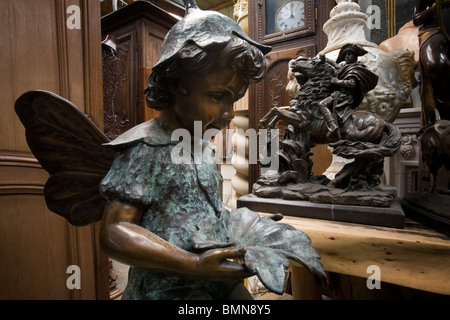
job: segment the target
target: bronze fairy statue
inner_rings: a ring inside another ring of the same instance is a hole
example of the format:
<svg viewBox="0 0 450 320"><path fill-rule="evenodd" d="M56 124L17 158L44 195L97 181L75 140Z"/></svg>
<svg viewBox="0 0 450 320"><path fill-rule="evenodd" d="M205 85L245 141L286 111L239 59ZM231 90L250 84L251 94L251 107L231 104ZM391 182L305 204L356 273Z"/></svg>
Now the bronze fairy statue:
<svg viewBox="0 0 450 320"><path fill-rule="evenodd" d="M324 56L309 58L300 57L291 63L291 69L300 85L298 95L291 102L288 110L276 107L271 109L260 121L260 126L274 128L278 121L283 120L288 124L284 138L279 147L280 164L278 180L280 184L311 182L325 184L337 188L351 190L370 190L380 185L383 168L384 158L394 155L401 143L401 134L397 127L371 112L357 109L366 94L375 87L379 78L358 61L358 57L367 53L364 49L354 44L347 44L341 49L336 62L331 61ZM334 153L345 158L355 158L354 162L347 164L331 182L325 177L312 174L311 148L318 144L328 144L334 148Z"/></svg>
<svg viewBox="0 0 450 320"><path fill-rule="evenodd" d="M265 55L271 48L252 41L233 20L217 12L200 10L194 1L186 0L186 16L174 26L164 40L159 60L154 67L145 93L148 106L161 111L160 116L133 128L113 141L109 141L86 116L68 101L48 92L34 91L25 93L16 101L16 111L25 127L30 148L42 165L51 174L44 191L49 208L78 226L101 221L100 243L103 250L111 257L131 266L123 299L246 299L252 297L243 285L243 279L256 274L268 289L279 294L283 293L285 282L285 272L291 258L326 281L326 277L318 255L303 232L269 218L264 218L245 208L230 210L222 205L219 190L222 180L211 143L196 135L198 125L202 134L209 130L221 130L233 119L233 103L242 97L250 84L263 78L266 68ZM189 145L200 147L200 162L196 153L189 154L189 162L177 162L177 147L181 142L172 136L178 129L190 135Z"/></svg>

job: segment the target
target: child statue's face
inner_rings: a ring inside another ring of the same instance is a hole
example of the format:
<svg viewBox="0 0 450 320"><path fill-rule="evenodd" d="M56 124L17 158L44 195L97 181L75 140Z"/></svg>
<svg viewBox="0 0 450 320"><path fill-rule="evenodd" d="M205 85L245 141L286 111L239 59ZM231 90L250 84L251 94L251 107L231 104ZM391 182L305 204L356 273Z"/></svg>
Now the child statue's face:
<svg viewBox="0 0 450 320"><path fill-rule="evenodd" d="M194 121L202 121L202 134L209 129L222 129L226 127L234 117L233 106L235 102L243 97L248 87L248 82L242 78L238 73L231 70L222 68L200 75L187 75L181 79L181 84L188 93L177 93L173 110L175 116L178 123L177 127L181 127L188 130L193 136L194 132Z"/></svg>

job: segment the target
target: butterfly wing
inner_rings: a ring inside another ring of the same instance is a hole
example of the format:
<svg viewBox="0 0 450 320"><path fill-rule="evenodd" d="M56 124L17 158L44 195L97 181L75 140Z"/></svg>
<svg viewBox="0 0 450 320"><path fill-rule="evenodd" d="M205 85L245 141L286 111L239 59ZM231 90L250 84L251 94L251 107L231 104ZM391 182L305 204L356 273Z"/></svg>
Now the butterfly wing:
<svg viewBox="0 0 450 320"><path fill-rule="evenodd" d="M109 170L114 159L114 152L101 146L110 141L83 112L69 101L53 93L45 91L29 91L18 98L15 104L15 110L26 130L26 139L31 151L50 176L45 186L45 197L48 208L52 211L64 217L73 225L82 226L101 220L105 202L99 192L99 184Z"/></svg>

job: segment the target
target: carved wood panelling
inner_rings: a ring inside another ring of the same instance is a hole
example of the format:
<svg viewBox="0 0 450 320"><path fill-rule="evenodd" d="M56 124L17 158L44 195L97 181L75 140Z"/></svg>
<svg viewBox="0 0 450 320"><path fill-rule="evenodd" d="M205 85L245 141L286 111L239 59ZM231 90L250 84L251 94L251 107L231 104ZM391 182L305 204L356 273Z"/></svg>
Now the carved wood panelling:
<svg viewBox="0 0 450 320"><path fill-rule="evenodd" d="M287 77L290 60L294 59L301 55L310 57L316 54L315 44L311 44L305 47L287 48L278 48L267 55L269 64L267 74L262 82L254 85L250 91L250 106L249 110L250 128L259 128L259 121L273 106L288 106L291 98L285 89L289 81ZM252 186L260 174L259 169L257 165L251 165L249 180Z"/></svg>
<svg viewBox="0 0 450 320"><path fill-rule="evenodd" d="M130 129L140 122L140 118L137 113L138 107L131 107L134 101L136 80L133 78L136 61L134 48L136 45L136 34L132 32L117 39L118 44L116 52L111 52L111 50L104 50L103 61L104 111L104 131L108 138L114 139L122 133Z"/></svg>
<svg viewBox="0 0 450 320"><path fill-rule="evenodd" d="M270 53L266 56L269 63L268 70L264 81L259 84L263 87L263 90L258 91L262 94L257 98L263 102L258 105L257 111L258 117L258 122L273 106L288 106L291 98L287 92L286 87L288 83L288 78L289 62L299 56L311 57L316 54L315 45L311 43L311 45L299 48L278 49ZM257 128L258 124L254 121L255 117L251 117L253 121L254 128Z"/></svg>
<svg viewBox="0 0 450 320"><path fill-rule="evenodd" d="M287 84L288 68L289 61L296 58L301 55L307 57L311 57L315 55L326 46L327 39L325 34L322 29L323 24L329 19L329 13L336 3L334 0L326 0L322 1L307 0L305 7L305 27L292 29L290 32L282 33L265 34L265 21L264 17L266 0L249 2L249 36L254 39L271 45L273 49L267 56L269 63L269 67L268 72L263 81L257 84L250 86L249 93L249 108L250 128L258 130L259 126L259 120L274 106L285 106L289 105L290 98L285 89L283 92L283 85ZM251 187L260 175L259 165L250 165L249 183Z"/></svg>
<svg viewBox="0 0 450 320"><path fill-rule="evenodd" d="M79 0L17 0L13 1L0 1L0 73L0 108L2 115L0 119L0 231L3 239L0 243L0 280L2 284L0 299L109 299L108 264L107 257L100 252L97 240L98 224L78 229L70 225L63 219L47 209L43 195L45 182L48 176L31 154L26 142L25 131L14 111L14 101L25 92L37 89L51 91L73 102L101 128L103 124L101 52L100 5L99 1ZM81 290L69 290L66 285L68 276L66 272L68 265L77 265L82 269ZM67 9L70 4L80 7L80 29L68 29L66 24L68 16Z"/></svg>
<svg viewBox="0 0 450 320"><path fill-rule="evenodd" d="M111 139L139 124L160 114L155 110L147 108L143 92L147 85L147 81L152 69L158 58L160 49L165 36L170 29L178 20L164 11L150 3L141 1L134 3L121 10L102 18L102 39L112 35L117 41L117 51L116 55L120 62L119 69L123 67L122 75L108 71L108 67L104 65L104 76L105 86L117 80L123 81L122 85L115 84L116 91L113 98L109 92L105 92L105 131Z"/></svg>
<svg viewBox="0 0 450 320"><path fill-rule="evenodd" d="M105 92L105 131L110 138L114 138L134 126L158 115L157 111L146 107L145 98L143 92L147 85L147 80L151 73L151 69L158 59L161 46L165 36L170 29L178 20L164 11L150 3L141 1L133 3L121 10L102 18L102 39L112 35L117 41L117 51L116 55L120 62L119 68L123 68L122 78L119 74L109 72L105 66L104 78L105 84L115 81L114 77L124 81L122 85L117 86L113 97L109 96L110 92ZM114 110L110 107L114 105Z"/></svg>
<svg viewBox="0 0 450 320"><path fill-rule="evenodd" d="M43 195L45 182L49 174L44 171L36 159L32 155L24 153L0 153L0 195L21 195L34 194Z"/></svg>

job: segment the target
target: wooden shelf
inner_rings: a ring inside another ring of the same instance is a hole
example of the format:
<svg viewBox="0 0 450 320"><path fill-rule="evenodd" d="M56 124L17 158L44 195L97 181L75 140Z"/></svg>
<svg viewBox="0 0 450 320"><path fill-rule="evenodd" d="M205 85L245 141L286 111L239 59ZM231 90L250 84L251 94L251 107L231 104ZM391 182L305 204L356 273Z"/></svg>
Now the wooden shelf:
<svg viewBox="0 0 450 320"><path fill-rule="evenodd" d="M367 278L372 274L366 272L369 266L374 265L380 267L381 275L381 281L394 284L435 293L450 295L450 237L429 229L414 221L407 219L405 229L398 229L339 222L286 216L279 222L289 224L304 232L311 238L313 247L320 253L322 263L326 271Z"/></svg>

